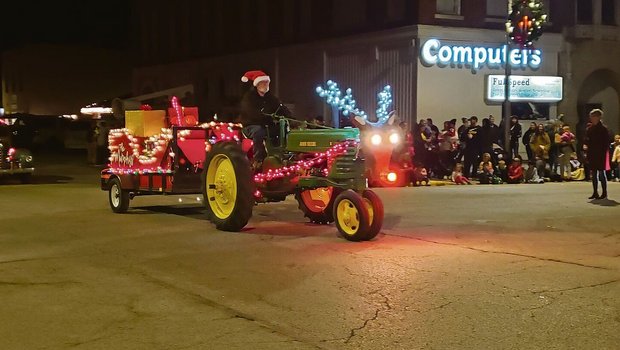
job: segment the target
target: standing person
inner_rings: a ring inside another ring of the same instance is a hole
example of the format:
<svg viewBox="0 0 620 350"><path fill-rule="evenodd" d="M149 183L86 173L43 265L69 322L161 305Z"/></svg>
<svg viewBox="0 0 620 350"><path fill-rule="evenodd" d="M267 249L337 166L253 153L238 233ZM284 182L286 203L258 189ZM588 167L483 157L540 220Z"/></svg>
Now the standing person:
<svg viewBox="0 0 620 350"><path fill-rule="evenodd" d="M457 134L451 121L445 121L444 124L444 128L441 133L439 139L439 155L440 167L442 171L442 175L449 175L454 166L456 153L458 152L459 144L459 139Z"/></svg>
<svg viewBox="0 0 620 350"><path fill-rule="evenodd" d="M603 116L603 111L599 109L593 109L589 114L591 126L586 131L586 138L584 144L584 148L587 152L587 158L592 175L593 193L588 199L603 199L607 198L607 187L606 170L610 170L608 162L609 156L608 152L609 138L609 131L603 124L601 120ZM602 192L600 196L598 193L598 183L600 179L602 187Z"/></svg>
<svg viewBox="0 0 620 350"><path fill-rule="evenodd" d="M484 117L482 121L482 126L479 132L480 146L481 152L482 154L486 153L493 154L493 144L495 143L494 138L496 135L492 134L494 133L490 119Z"/></svg>
<svg viewBox="0 0 620 350"><path fill-rule="evenodd" d="M414 126L413 137L414 147L415 151L414 162L416 165L420 165L426 168L428 150L427 135L430 135L430 129L427 128L427 123L426 119L420 119L419 123Z"/></svg>
<svg viewBox="0 0 620 350"><path fill-rule="evenodd" d="M552 176L556 174L559 167L560 143L560 138L563 132L562 127L561 121L557 120L555 122L551 123L548 130L551 144L549 155L550 165Z"/></svg>
<svg viewBox="0 0 620 350"><path fill-rule="evenodd" d="M500 127L496 124L495 123L495 119L493 115L489 115L488 119L490 124L489 126L490 130L490 137L493 143L495 143L500 144L500 140L503 139L503 135L500 135Z"/></svg>
<svg viewBox="0 0 620 350"><path fill-rule="evenodd" d="M467 117L462 117L461 119L462 123L463 124L458 127L457 132L460 136L469 125L469 121Z"/></svg>
<svg viewBox="0 0 620 350"><path fill-rule="evenodd" d="M263 160L267 157L267 151L265 145L265 140L267 136L267 125L273 124L271 117L265 114L276 114L290 117L290 112L280 101L277 97L270 92L270 77L262 71L247 71L241 79L244 82L252 81L252 87L246 92L241 101L240 107L241 115L241 121L244 125L243 130L243 134L247 137L253 139L253 165L254 169L261 169Z"/></svg>
<svg viewBox="0 0 620 350"><path fill-rule="evenodd" d="M612 143L611 147L613 151L612 156L612 163L614 167L615 182L616 181L620 181L620 134L619 136L618 134L614 136L614 143Z"/></svg>
<svg viewBox="0 0 620 350"><path fill-rule="evenodd" d="M463 133L469 125L469 119L465 117L461 117L462 125L459 126L457 130L457 134L460 138ZM460 142L458 152L456 156L455 157L456 161L460 161L462 160L465 147L465 142L461 139Z"/></svg>
<svg viewBox="0 0 620 350"><path fill-rule="evenodd" d="M551 144L550 138L547 132L546 132L543 124L538 124L536 131L532 136L530 143L531 148L535 159L535 163L540 177L545 177L545 173L546 165L549 160L549 152Z"/></svg>
<svg viewBox="0 0 620 350"><path fill-rule="evenodd" d="M436 139L440 132L437 126L433 124L433 122L432 118L427 118L427 125L430 129L432 133L435 137Z"/></svg>
<svg viewBox="0 0 620 350"><path fill-rule="evenodd" d="M470 125L460 136L461 142L465 142L466 144L464 151L464 175L469 178L470 178L472 174L476 174L476 171L479 157L481 153L480 137L479 132L481 127L477 125L478 119L475 115L470 118Z"/></svg>
<svg viewBox="0 0 620 350"><path fill-rule="evenodd" d="M513 158L519 156L519 140L522 135L522 129L517 117L513 115L511 118L509 136L510 134L510 148L508 151L509 156Z"/></svg>
<svg viewBox="0 0 620 350"><path fill-rule="evenodd" d="M528 161L533 159L533 152L530 146L531 139L537 128L537 124L535 122L531 122L529 128L524 134L522 139L522 143L524 144L528 158Z"/></svg>
<svg viewBox="0 0 620 350"><path fill-rule="evenodd" d="M571 180L571 164L570 166L571 155L576 151L575 146L575 135L571 131L569 126L567 125L562 127L560 135L557 141L559 154L558 157L559 161L560 175L562 180Z"/></svg>

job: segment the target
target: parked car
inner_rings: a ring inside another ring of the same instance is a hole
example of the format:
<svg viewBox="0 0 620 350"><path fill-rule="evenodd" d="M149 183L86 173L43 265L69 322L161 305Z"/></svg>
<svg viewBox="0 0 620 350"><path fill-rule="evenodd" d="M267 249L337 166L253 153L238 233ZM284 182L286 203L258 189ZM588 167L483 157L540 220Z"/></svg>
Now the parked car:
<svg viewBox="0 0 620 350"><path fill-rule="evenodd" d="M12 126L0 122L0 177L11 176L19 177L22 183L29 183L34 172L33 159L32 153L28 149L12 147L13 141L15 135Z"/></svg>

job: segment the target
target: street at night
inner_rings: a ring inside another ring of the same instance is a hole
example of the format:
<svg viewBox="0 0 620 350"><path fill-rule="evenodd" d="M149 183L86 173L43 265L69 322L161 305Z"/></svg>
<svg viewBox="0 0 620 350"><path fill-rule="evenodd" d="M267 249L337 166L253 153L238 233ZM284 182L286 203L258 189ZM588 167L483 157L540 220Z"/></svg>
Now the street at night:
<svg viewBox="0 0 620 350"><path fill-rule="evenodd" d="M382 233L372 241L354 244L338 236L334 225L323 226L306 223L293 197L282 203L258 205L248 226L241 233L218 232L205 217L203 208L194 195L135 197L127 214L112 214L106 193L99 188L99 168L85 165L80 157L47 158L37 169L32 185L5 182L0 189L0 306L3 315L0 330L0 349L452 349L500 348L505 349L616 349L620 341L620 229L617 224L620 184L610 183L610 200L588 200L590 183L562 183L507 185L440 186L376 189L387 208Z"/></svg>
<svg viewBox="0 0 620 350"><path fill-rule="evenodd" d="M620 349L620 0L206 0L198 1L130 0L41 2L24 0L3 4L0 53L0 350L64 349L143 350L325 349L342 350Z"/></svg>

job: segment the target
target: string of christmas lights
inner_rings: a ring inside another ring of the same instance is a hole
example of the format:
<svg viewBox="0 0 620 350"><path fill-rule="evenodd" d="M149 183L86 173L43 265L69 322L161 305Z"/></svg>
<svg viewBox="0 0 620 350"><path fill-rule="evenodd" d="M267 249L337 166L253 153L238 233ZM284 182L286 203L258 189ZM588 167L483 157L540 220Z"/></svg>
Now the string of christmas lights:
<svg viewBox="0 0 620 350"><path fill-rule="evenodd" d="M344 154L349 147L357 147L360 142L353 140L346 140L346 141L336 144L324 152L316 153L313 158L299 161L289 166L286 166L275 169L269 169L265 172L256 174L254 178L255 183L262 184L272 180L298 175L301 171L310 169L320 165L326 167L322 170L324 175L328 174L329 168L337 156Z"/></svg>
<svg viewBox="0 0 620 350"><path fill-rule="evenodd" d="M326 103L342 112L346 116L353 115L363 117L371 126L379 127L386 123L389 118L389 106L393 104L391 86L387 84L377 96L377 111L376 109L377 122L369 122L367 113L359 109L356 105L356 101L353 97L352 93L352 89L348 88L345 91L344 97L337 83L329 79L326 83L326 89L319 85L316 89L317 94L326 100Z"/></svg>
<svg viewBox="0 0 620 350"><path fill-rule="evenodd" d="M159 134L144 138L134 136L130 130L126 128L114 129L109 132L108 139L110 154L108 167L110 172L116 174L149 174L153 173L157 174L172 173L172 170L163 168L161 166L153 167L153 165L163 160L163 154L168 148L169 141L173 139L173 131L169 128L163 128ZM211 137L205 143L205 151L209 151L212 144L222 141L240 141L239 131L243 126L238 123L211 122L202 124L199 126L211 133ZM195 130L181 130L178 135L181 142ZM120 153L124 150L125 139L129 147L126 155ZM168 154L172 159L176 156L171 150Z"/></svg>
<svg viewBox="0 0 620 350"><path fill-rule="evenodd" d="M173 96L171 99L171 104L174 111L176 115L175 117L177 122L172 124L176 125L180 125L179 126L183 125L183 120L182 120L184 115L183 110L180 104L177 96Z"/></svg>

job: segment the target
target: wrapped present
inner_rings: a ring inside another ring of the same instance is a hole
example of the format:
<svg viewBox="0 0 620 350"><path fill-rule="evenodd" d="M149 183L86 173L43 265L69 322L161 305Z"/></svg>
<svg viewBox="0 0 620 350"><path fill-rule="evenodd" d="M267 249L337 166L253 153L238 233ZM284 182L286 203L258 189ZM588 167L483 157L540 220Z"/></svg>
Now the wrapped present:
<svg viewBox="0 0 620 350"><path fill-rule="evenodd" d="M162 128L167 128L166 115L164 110L138 110L134 111L125 111L125 127L134 135L140 137L147 137L160 134Z"/></svg>

